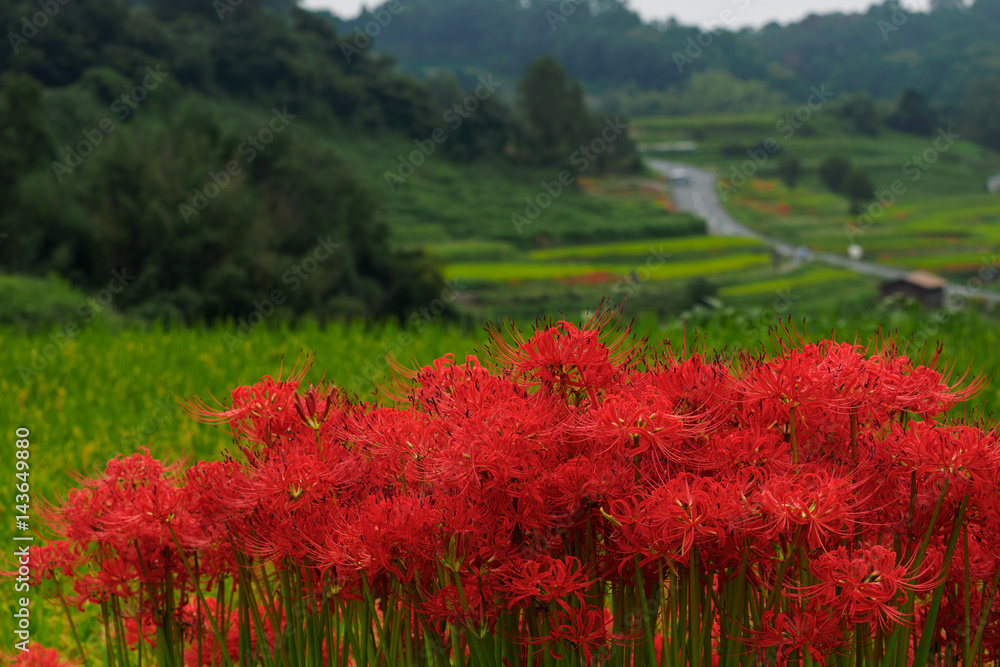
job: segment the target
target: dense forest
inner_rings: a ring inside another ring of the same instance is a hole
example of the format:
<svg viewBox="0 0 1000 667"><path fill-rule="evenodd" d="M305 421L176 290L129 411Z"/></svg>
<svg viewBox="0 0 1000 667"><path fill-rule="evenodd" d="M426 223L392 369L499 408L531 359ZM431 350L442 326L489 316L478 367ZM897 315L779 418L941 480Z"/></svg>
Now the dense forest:
<svg viewBox="0 0 1000 667"><path fill-rule="evenodd" d="M438 266L419 251L393 251L377 198L338 155L336 144L358 134L404 136L425 144L441 122L442 111L471 94L449 78L430 85L399 71L394 60L340 38L331 22L283 0L152 0L127 4L117 0L7 1L0 6L0 23L11 47L0 51L0 132L0 239L0 265L4 272L33 275L57 274L85 291L99 290L122 275L130 287L115 296L114 308L146 317L207 321L244 314L278 292L287 312L320 317L402 317L413 305L429 303L444 287ZM488 96L441 148L446 160L493 159L544 164L566 158L563 150L601 125L585 108L581 90L555 61L540 59L514 109ZM550 108L531 91L563 97L560 91L576 92L561 106L571 121L550 135L538 110ZM620 142L597 167L635 167L629 142Z"/></svg>
<svg viewBox="0 0 1000 667"><path fill-rule="evenodd" d="M399 15L378 24L388 3L349 21L336 21L343 34L375 34L376 49L396 56L410 71L425 74L450 70L469 76L477 71L514 75L540 54L552 54L612 111L641 114L770 111L806 100L811 87L823 84L837 93L865 93L888 104L898 103L906 90L925 96L940 118L963 124L967 135L1000 148L1000 115L993 112L1000 104L1000 79L996 75L1000 54L1000 0L977 0L970 7L958 2L936 1L931 12L910 12L896 1L874 6L863 14L814 15L790 26L771 24L761 29L726 29L739 23L740 2L721 14L717 25L703 30L672 21L646 23L619 0L427 0L401 4Z"/></svg>

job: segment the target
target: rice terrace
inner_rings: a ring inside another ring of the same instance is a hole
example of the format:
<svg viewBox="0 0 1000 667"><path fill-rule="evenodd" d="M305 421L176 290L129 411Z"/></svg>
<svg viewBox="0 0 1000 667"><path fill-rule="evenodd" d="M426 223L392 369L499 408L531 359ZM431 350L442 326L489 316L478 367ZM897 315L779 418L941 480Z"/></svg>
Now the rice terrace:
<svg viewBox="0 0 1000 667"><path fill-rule="evenodd" d="M968 667L1000 664L1000 69L1000 0L679 3L659 0L388 0L9 0L0 14L0 348L0 423L5 461L0 479L0 663L14 667Z"/></svg>

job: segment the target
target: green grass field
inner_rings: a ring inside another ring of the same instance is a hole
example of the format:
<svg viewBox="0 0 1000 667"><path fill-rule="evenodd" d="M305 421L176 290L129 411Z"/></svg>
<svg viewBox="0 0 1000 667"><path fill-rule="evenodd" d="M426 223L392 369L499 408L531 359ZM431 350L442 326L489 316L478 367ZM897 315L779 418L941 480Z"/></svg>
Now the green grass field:
<svg viewBox="0 0 1000 667"><path fill-rule="evenodd" d="M755 250L761 252L768 250L765 245L753 239L730 237L697 236L673 239L651 239L635 242L612 243L576 246L530 251L527 256L533 260L543 260L608 259L625 257L636 258L656 253L668 254L672 257L692 255L713 255L736 250Z"/></svg>
<svg viewBox="0 0 1000 667"><path fill-rule="evenodd" d="M646 268L643 263L595 264L517 263L485 263L449 264L445 273L448 278L460 278L472 281L516 281L546 279L603 274L618 277L624 277L641 268ZM762 254L739 254L724 257L674 262L672 258L651 265L648 269L652 280L685 279L709 275L721 275L741 272L747 269L769 264L770 260Z"/></svg>
<svg viewBox="0 0 1000 667"><path fill-rule="evenodd" d="M725 287L720 290L720 297L743 297L787 291L799 290L807 286L822 285L858 280L858 275L850 271L830 268L810 268L793 276L772 280L764 280L753 282L737 284Z"/></svg>

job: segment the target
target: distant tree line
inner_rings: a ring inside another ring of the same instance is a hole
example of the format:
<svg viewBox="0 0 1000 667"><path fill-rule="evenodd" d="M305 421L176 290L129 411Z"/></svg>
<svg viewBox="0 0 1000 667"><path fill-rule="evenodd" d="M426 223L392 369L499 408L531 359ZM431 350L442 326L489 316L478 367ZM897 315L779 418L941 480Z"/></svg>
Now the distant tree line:
<svg viewBox="0 0 1000 667"><path fill-rule="evenodd" d="M704 30L670 21L647 23L619 0L584 2L553 0L424 0L402 4L400 14L374 37L378 50L398 56L410 71L422 74L448 66L460 75L481 69L500 75L519 75L535 58L548 53L565 65L570 75L581 80L609 111L638 115L771 111L805 98L811 86L824 84L838 95L865 91L870 97L856 96L854 106L843 111L863 134L878 131L872 117L878 103L900 100L903 111L888 119L888 127L923 134L935 116L962 129L963 135L1000 150L1000 83L995 64L1000 55L1000 0L977 0L970 4L948 0L933 3L931 12L910 12L895 0L887 0L862 14L813 15L787 27L774 23L757 30L727 30L725 22ZM379 7L349 21L335 20L342 31L361 30L377 18Z"/></svg>

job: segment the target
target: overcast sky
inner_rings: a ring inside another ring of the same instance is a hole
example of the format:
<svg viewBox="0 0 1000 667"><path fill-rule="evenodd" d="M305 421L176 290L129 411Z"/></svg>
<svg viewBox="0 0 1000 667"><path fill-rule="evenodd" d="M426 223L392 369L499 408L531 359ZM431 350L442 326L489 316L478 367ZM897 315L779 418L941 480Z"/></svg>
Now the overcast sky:
<svg viewBox="0 0 1000 667"><path fill-rule="evenodd" d="M695 0L630 0L629 5L645 19L666 19L672 16L683 24L705 27L716 27L722 24L724 11L730 10L732 27L761 26L771 21L786 23L798 20L811 13L850 12L863 11L874 3L869 0ZM372 7L382 3L371 0L302 0L302 6L309 8L325 8L344 18L352 18L358 14L363 4ZM903 0L900 4L905 8L914 9L925 6L928 0Z"/></svg>

